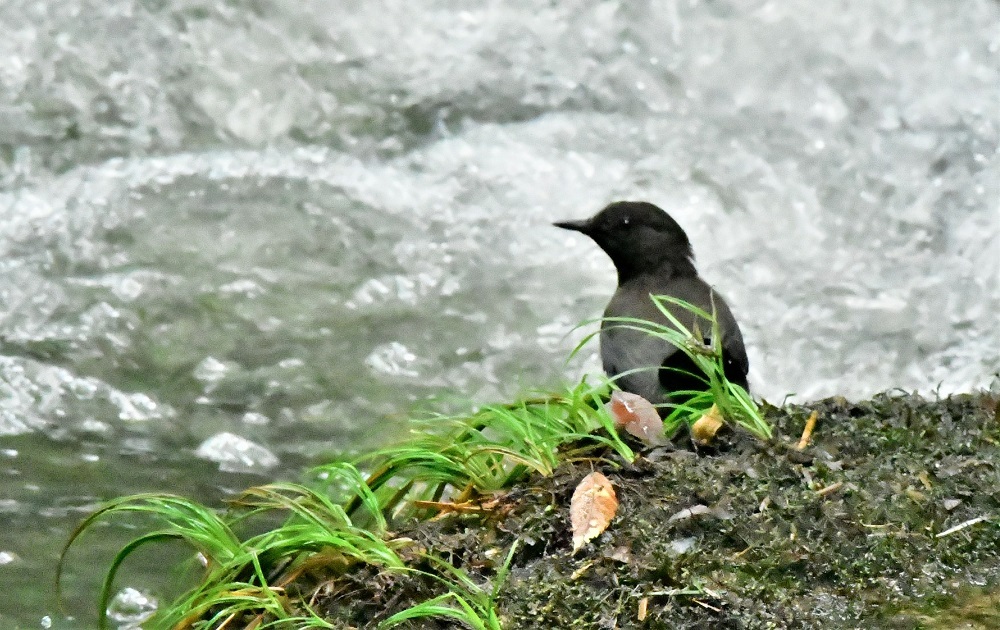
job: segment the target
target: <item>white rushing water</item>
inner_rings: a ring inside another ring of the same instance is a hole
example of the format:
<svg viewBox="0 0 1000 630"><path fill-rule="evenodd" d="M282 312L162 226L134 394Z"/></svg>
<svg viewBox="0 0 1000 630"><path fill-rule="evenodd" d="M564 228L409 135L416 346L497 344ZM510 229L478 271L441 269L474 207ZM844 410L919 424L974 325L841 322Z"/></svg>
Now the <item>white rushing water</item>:
<svg viewBox="0 0 1000 630"><path fill-rule="evenodd" d="M347 450L393 436L409 410L505 399L534 388L553 388L598 368L591 349L567 364L581 321L598 316L615 285L612 265L589 240L551 227L552 220L587 217L612 199L645 199L663 206L689 231L703 276L726 295L745 331L755 392L775 402L840 394L859 398L885 389L954 392L990 385L1000 365L1000 7L996 2L763 2L664 0L657 2L216 2L192 0L38 2L0 2L0 429L13 493L0 514L15 531L36 528L38 515L59 502L64 524L106 494L64 478L57 486L26 460L49 457L46 444L92 472L112 453L134 456L137 470L182 470L198 457L244 472L297 469L298 457ZM31 570L42 576L51 566L3 539L0 550ZM135 492L124 461L108 494ZM16 438L39 437L25 453Z"/></svg>

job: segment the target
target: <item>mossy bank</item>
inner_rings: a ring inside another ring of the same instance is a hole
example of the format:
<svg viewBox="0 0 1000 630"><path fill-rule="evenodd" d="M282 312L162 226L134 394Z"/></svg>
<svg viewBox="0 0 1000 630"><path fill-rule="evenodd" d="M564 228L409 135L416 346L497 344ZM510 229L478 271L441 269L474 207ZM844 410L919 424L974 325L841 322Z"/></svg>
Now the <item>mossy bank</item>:
<svg viewBox="0 0 1000 630"><path fill-rule="evenodd" d="M1000 408L997 397L983 393L931 400L911 395L883 395L857 403L835 398L804 406L764 407L777 436L768 445L741 433L730 434L712 454L661 448L648 451L632 464L614 456L563 463L551 477L536 476L505 494L484 514L453 513L409 527L397 522L391 529L420 548L453 563L479 584L491 584L510 547L519 541L495 603L504 628L1000 628L1000 521ZM383 578L370 568L361 568L323 586L322 570L299 580L292 591L311 599L314 611L336 628L373 627L392 613L441 592L441 586L424 576ZM615 485L621 507L607 531L576 554L571 554L568 506L575 484L592 469L601 469ZM794 447L812 410L819 414L811 445L800 452ZM449 627L452 622L421 620L412 627Z"/></svg>

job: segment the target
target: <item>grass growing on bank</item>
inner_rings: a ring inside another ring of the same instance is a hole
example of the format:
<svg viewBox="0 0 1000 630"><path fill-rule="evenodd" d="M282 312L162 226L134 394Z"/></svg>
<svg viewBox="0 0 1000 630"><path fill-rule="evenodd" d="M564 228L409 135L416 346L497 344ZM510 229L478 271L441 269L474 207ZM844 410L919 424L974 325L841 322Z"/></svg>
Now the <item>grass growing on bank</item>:
<svg viewBox="0 0 1000 630"><path fill-rule="evenodd" d="M422 551L414 541L393 536L389 527L400 518L427 518L453 506L467 506L473 514L493 495L535 474L550 476L561 461L598 458L634 461L635 453L618 436L604 405L612 387L605 380L593 387L585 380L565 392L502 405L487 406L468 416L435 416L414 422L412 438L349 463L334 463L315 469L311 485L279 483L250 488L232 501L229 510L221 514L185 498L167 494L146 494L116 499L86 518L73 532L61 555L57 575L62 575L67 551L100 520L141 513L157 524L117 552L105 577L98 602L101 628L108 628L107 609L115 591L116 575L124 562L147 545L179 540L192 547L205 568L201 582L170 605L158 610L151 622L156 628L333 628L313 606L321 591L364 566L382 575L420 575L439 585L444 592L397 611L382 611L381 628L420 618L444 616L482 630L500 630L494 602L516 548L516 542L488 586L477 584L462 569ZM677 329L633 320L620 320L619 325L640 327L679 346L704 370L709 392L693 392L690 400L671 414L679 423L715 402L725 415L763 437L771 435L746 392L725 380L719 351L686 339L691 333L671 318ZM283 524L259 534L243 535L257 525L273 522L277 515ZM311 592L302 590L302 576L323 576Z"/></svg>
<svg viewBox="0 0 1000 630"><path fill-rule="evenodd" d="M313 485L282 483L250 488L232 501L230 510L223 515L182 497L166 494L144 494L114 500L86 518L70 536L57 569L61 576L68 549L100 520L141 513L157 524L119 551L106 574L98 602L101 628L108 627L107 608L114 594L117 571L132 554L150 544L181 540L197 552L205 567L202 582L171 605L158 611L152 623L163 628L264 627L291 624L295 627L330 627L307 604L314 594L287 591L305 573L320 570L340 574L362 564L390 573L424 572L443 585L445 594L383 619L383 628L420 616L443 615L462 620L473 628L500 628L492 605L498 583L484 590L461 570L436 557L419 557L427 570L418 571L410 567L420 553L412 541L392 537L388 532L388 519L401 516L428 516L437 512L417 502L467 502L506 489L533 473L550 475L563 458L599 457L612 452L630 462L635 454L617 435L601 403L609 391L607 385L591 386L585 381L565 393L501 406L488 406L467 417L433 417L417 422L412 439L363 457L354 463L335 463L315 469ZM237 532L251 528L253 520L271 518L276 514L286 515L283 525L262 534L242 538Z"/></svg>
<svg viewBox="0 0 1000 630"><path fill-rule="evenodd" d="M360 459L360 463L374 471L368 478L368 487L377 494L379 507L384 513L417 501L435 502L445 498L459 502L508 488L531 473L551 475L560 461L593 455L596 449L608 448L629 462L635 458L634 453L618 436L609 417L603 410L603 401L611 391L605 383L595 387L583 382L564 394L532 399L509 405L486 406L471 417L452 417L436 416L416 421L413 438L401 444L377 451Z"/></svg>

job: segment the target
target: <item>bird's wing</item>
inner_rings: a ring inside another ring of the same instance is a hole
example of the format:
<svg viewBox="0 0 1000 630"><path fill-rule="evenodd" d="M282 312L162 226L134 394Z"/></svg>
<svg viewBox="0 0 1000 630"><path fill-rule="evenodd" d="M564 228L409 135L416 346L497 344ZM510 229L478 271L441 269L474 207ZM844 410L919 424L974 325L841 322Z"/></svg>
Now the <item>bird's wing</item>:
<svg viewBox="0 0 1000 630"><path fill-rule="evenodd" d="M747 375L749 370L749 362L740 329L734 320L733 325L723 336L722 344L724 372L727 379L731 382L740 386L749 391Z"/></svg>
<svg viewBox="0 0 1000 630"><path fill-rule="evenodd" d="M626 391L640 395L654 403L661 402L663 397L659 377L659 368L665 357L676 350L672 345L643 331L627 328L622 324L607 322L602 324L601 347L602 362L606 374L615 379L619 387Z"/></svg>
<svg viewBox="0 0 1000 630"><path fill-rule="evenodd" d="M651 300L650 295L667 295L684 301L709 313L715 312L720 330L726 377L732 382L747 388L748 360L740 329L725 300L699 277L683 277L660 281L656 280L620 289L610 303L605 315L612 317L625 316L670 326L669 321ZM608 374L619 373L639 366L664 365L678 351L672 344L637 331L630 331L628 337L617 331L615 336L622 341L614 344L608 357L604 357L604 346L602 342L602 355L605 359L605 370ZM668 311L690 330L698 330L706 341L710 341L711 327L706 320L699 318L679 305L664 303ZM643 380L643 390L652 391L651 386Z"/></svg>
<svg viewBox="0 0 1000 630"><path fill-rule="evenodd" d="M715 291L711 289L712 300L720 332L724 371L726 378L731 382L749 390L747 378L749 363L741 330L726 301Z"/></svg>
<svg viewBox="0 0 1000 630"><path fill-rule="evenodd" d="M613 377L632 370L636 371L619 377L617 383L622 389L642 396L655 403L664 402L665 390L688 389L677 382L678 373L673 370L660 370L662 366L675 367L670 361L678 352L676 346L643 330L630 329L627 323L606 321L602 324L601 351L605 372ZM700 288L683 285L679 297L673 286L657 286L645 281L621 286L608 305L604 316L614 318L628 318L669 326L669 321L650 298L651 294L664 294L673 295L700 306L695 298L701 297L689 290ZM669 311L677 317L685 326L691 327L694 322L693 316L677 306L666 305ZM675 366L681 369L689 369L684 362Z"/></svg>

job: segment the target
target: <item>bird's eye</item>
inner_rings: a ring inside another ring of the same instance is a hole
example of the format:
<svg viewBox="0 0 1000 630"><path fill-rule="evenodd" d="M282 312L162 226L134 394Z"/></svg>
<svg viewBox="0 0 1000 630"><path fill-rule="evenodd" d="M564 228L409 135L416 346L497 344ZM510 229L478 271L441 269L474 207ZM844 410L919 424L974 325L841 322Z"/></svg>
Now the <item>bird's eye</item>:
<svg viewBox="0 0 1000 630"><path fill-rule="evenodd" d="M630 219L628 216L624 216L622 219L622 224L626 226L629 225L630 221Z"/></svg>

